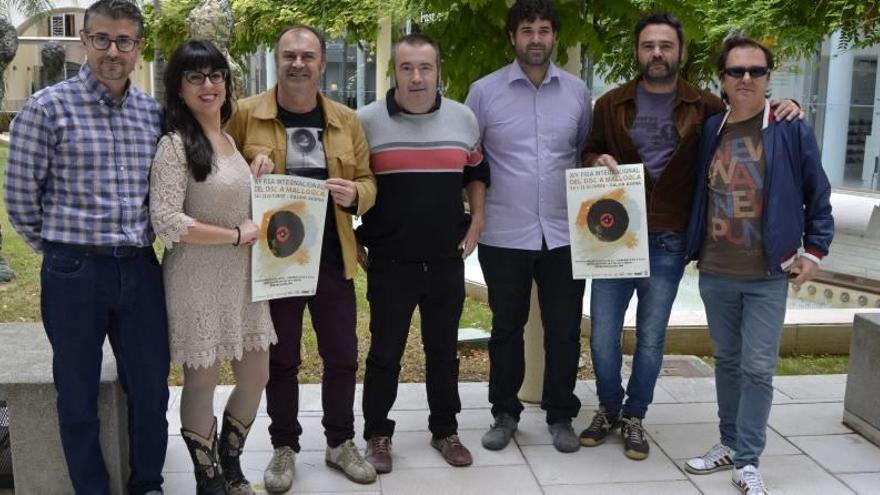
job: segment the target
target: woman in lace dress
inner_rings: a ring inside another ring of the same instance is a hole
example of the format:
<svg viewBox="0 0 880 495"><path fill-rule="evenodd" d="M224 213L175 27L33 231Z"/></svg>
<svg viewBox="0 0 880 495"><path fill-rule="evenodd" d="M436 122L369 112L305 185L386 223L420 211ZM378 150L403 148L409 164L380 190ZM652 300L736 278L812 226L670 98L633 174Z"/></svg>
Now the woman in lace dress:
<svg viewBox="0 0 880 495"><path fill-rule="evenodd" d="M184 384L181 400L181 432L193 460L199 494L254 493L240 468L239 458L269 375L269 346L276 341L267 302L250 303L249 246L256 241L258 228L250 218L250 168L221 127L232 114L232 92L228 62L209 41L187 41L170 58L165 75L166 97L166 127L170 132L161 138L151 172L151 215L154 229L166 246L163 263L172 361L183 366ZM237 382L225 407L218 448L216 419L213 413L213 397L222 359L229 359Z"/></svg>

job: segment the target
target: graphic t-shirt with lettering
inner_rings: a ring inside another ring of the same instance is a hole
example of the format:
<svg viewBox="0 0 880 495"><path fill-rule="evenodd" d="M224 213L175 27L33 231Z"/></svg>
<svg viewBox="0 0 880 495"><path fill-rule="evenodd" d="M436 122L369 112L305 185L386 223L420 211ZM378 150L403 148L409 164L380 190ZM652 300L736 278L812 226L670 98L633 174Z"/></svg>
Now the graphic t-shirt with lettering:
<svg viewBox="0 0 880 495"><path fill-rule="evenodd" d="M762 236L763 193L766 163L761 134L763 119L763 111L748 120L726 124L721 132L720 141L708 170L708 202L706 214L706 232L698 266L700 270L715 274L738 277L765 277L768 271Z"/></svg>
<svg viewBox="0 0 880 495"><path fill-rule="evenodd" d="M673 113L677 92L659 93L653 93L645 90L641 82L637 86L636 101L637 113L630 129L630 135L644 163L646 171L652 179L657 179L667 165L679 143L679 134L673 118Z"/></svg>
<svg viewBox="0 0 880 495"><path fill-rule="evenodd" d="M296 113L290 112L278 106L278 119L285 127L287 138L286 174L321 180L326 180L329 176L323 142L325 120L321 106L317 105L315 109L306 113ZM339 268L343 267L340 243L336 227L335 206L331 196L328 201L321 255L321 264L329 263L333 266Z"/></svg>

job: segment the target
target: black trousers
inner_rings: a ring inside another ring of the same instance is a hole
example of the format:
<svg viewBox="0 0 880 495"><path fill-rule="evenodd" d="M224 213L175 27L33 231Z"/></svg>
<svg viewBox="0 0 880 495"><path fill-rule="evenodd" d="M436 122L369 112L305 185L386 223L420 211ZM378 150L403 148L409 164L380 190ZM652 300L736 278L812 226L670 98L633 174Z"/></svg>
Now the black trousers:
<svg viewBox="0 0 880 495"><path fill-rule="evenodd" d="M489 399L494 417L504 412L518 418L524 407L517 396L524 378L524 327L528 319L532 279L537 283L539 303L544 332L545 366L541 407L546 411L548 423L571 419L578 414L580 403L574 393L580 349L580 329L585 281L572 279L570 246L548 250L545 244L541 251L501 248L480 244L478 254L488 290L489 304L493 314L491 337L489 343L490 372L489 381Z"/></svg>
<svg viewBox="0 0 880 495"><path fill-rule="evenodd" d="M399 262L392 260L371 260L367 275L368 286L367 293L371 315L370 325L371 343L367 358L363 394L363 408L365 421L364 438L369 439L376 436L393 436L395 422L387 417L396 399L401 359L403 355L414 310L419 307L423 346L426 357L426 385L430 414L428 419L429 429L435 438L442 438L457 433L456 415L461 409L458 387L459 362L457 356L457 332L465 295L463 260L458 258L427 262Z"/></svg>

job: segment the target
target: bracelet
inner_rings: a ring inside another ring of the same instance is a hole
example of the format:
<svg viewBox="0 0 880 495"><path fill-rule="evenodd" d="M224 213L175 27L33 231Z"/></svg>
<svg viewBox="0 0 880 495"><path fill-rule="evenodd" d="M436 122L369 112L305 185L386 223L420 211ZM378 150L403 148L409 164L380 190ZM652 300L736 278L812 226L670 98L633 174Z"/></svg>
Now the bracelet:
<svg viewBox="0 0 880 495"><path fill-rule="evenodd" d="M234 227L237 235L237 239L232 245L236 247L240 245L241 237L241 232L239 227L237 226Z"/></svg>

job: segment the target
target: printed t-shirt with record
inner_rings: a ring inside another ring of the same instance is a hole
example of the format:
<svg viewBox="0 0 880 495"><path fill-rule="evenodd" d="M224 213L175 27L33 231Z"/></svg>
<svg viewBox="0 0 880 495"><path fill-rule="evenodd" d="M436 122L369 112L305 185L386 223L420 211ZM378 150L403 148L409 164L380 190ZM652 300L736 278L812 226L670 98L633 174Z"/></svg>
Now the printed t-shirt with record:
<svg viewBox="0 0 880 495"><path fill-rule="evenodd" d="M763 195L766 163L761 133L763 122L763 111L744 121L725 124L721 132L719 143L709 167L705 241L700 256L699 269L710 273L738 277L762 277L767 275L767 262L762 238L763 228Z"/></svg>
<svg viewBox="0 0 880 495"><path fill-rule="evenodd" d="M278 111L278 118L284 126L287 134L287 150L285 167L287 175L293 175L320 180L325 180L329 178L323 141L325 120L321 106L319 105L307 113L296 113L290 112L279 106ZM342 267L342 254L336 226L334 201L329 197L325 221L321 259L322 264L329 263L337 267Z"/></svg>

